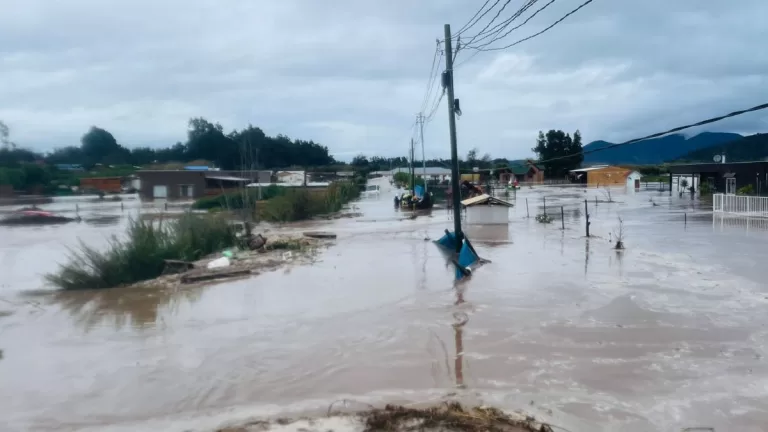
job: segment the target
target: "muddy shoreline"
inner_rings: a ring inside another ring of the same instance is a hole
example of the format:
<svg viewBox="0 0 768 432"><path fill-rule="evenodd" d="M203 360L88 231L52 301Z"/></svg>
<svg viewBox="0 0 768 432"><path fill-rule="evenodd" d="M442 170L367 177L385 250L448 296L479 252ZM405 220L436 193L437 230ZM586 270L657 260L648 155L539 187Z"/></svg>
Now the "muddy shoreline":
<svg viewBox="0 0 768 432"><path fill-rule="evenodd" d="M239 250L235 248L231 249L232 258L228 260L230 264L226 267L213 269L207 268L208 264L225 256L222 252L212 254L201 259L190 263L194 267L185 271L172 272L156 278L135 283L119 288L166 288L177 289L183 287L190 288L213 285L219 283L256 276L264 272L272 271L289 266L311 264L314 258L320 250L329 247L333 244L333 239L308 237L300 234L270 236L265 246L259 250Z"/></svg>

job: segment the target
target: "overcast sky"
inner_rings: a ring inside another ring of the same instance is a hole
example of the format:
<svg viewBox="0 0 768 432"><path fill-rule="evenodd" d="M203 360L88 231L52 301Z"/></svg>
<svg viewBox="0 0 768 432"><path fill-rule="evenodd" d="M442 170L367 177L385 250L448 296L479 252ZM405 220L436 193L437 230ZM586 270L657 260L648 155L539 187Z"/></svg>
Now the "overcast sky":
<svg viewBox="0 0 768 432"><path fill-rule="evenodd" d="M222 124L227 131L253 124L269 133L314 140L327 146L336 157L349 160L354 154L405 155L416 114L422 107L437 37L442 39L444 22L459 30L482 4L484 0L66 0L0 0L0 120L6 121L17 144L40 150L79 144L80 138L92 124L107 129L125 146L167 146L185 139L188 118L199 115ZM619 141L768 101L768 0L596 0L545 34L509 49L472 56L472 50L458 52L455 83L463 114L457 122L461 155L474 146L497 157L528 157L539 129L581 130L585 143L597 139ZM584 0L559 0L503 40L508 43L541 30L580 4ZM424 131L427 157L449 156L445 99ZM707 128L745 133L768 132L768 114L756 113ZM505 19L524 4L524 0L512 0L500 17ZM494 11L466 33L465 41L494 15ZM532 11L548 2L540 0Z"/></svg>

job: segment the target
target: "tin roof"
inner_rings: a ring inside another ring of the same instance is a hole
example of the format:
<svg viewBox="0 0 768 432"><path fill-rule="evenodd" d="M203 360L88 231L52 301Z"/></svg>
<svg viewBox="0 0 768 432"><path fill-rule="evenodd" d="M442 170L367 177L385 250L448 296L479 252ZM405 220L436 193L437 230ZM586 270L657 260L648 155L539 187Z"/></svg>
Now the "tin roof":
<svg viewBox="0 0 768 432"><path fill-rule="evenodd" d="M487 194L483 194L478 196L466 199L462 201L461 200L461 204L466 207L477 205L500 205L508 207L513 207L513 204L491 196Z"/></svg>

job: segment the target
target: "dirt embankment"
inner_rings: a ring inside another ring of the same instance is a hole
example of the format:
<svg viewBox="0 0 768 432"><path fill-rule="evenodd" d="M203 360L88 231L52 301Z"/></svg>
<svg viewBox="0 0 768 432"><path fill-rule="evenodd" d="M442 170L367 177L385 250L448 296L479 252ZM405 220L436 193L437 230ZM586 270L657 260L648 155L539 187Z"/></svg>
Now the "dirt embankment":
<svg viewBox="0 0 768 432"><path fill-rule="evenodd" d="M532 417L516 413L509 414L493 407L479 407L467 408L456 402L448 402L443 404L427 408L412 408L396 405L388 405L382 409L374 408L355 415L346 415L329 411L328 417L313 419L279 419L272 421L256 420L239 425L220 428L215 432L328 432L361 431L365 432L384 431L398 432L405 431L418 431L435 432L439 431L502 432L553 432L553 428L545 423L538 422Z"/></svg>
<svg viewBox="0 0 768 432"><path fill-rule="evenodd" d="M195 262L173 261L166 262L166 270L164 274L157 278L136 283L132 287L151 287L174 288L184 286L204 285L257 275L262 272L274 270L286 266L308 264L313 262L318 251L332 244L334 238L315 238L300 234L293 235L279 235L267 237L263 247L253 250L232 249L215 253ZM211 268L210 264L216 260L221 265Z"/></svg>

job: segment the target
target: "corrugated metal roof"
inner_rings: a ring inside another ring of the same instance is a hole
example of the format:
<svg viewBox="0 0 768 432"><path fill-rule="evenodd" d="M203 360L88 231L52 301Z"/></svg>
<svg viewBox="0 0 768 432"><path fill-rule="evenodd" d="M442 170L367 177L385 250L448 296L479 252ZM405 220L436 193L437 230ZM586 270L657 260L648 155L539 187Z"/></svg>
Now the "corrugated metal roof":
<svg viewBox="0 0 768 432"><path fill-rule="evenodd" d="M571 172L586 172L591 171L608 168L612 166L608 165L600 165L598 166L594 166L586 168L575 169L570 171Z"/></svg>
<svg viewBox="0 0 768 432"><path fill-rule="evenodd" d="M508 207L513 207L513 204L491 196L486 194L483 194L478 196L466 199L460 202L465 207L476 205L500 205Z"/></svg>
<svg viewBox="0 0 768 432"><path fill-rule="evenodd" d="M251 180L249 179L231 176L223 176L209 175L205 175L205 178L208 179L224 181L231 181L246 182L250 182Z"/></svg>

